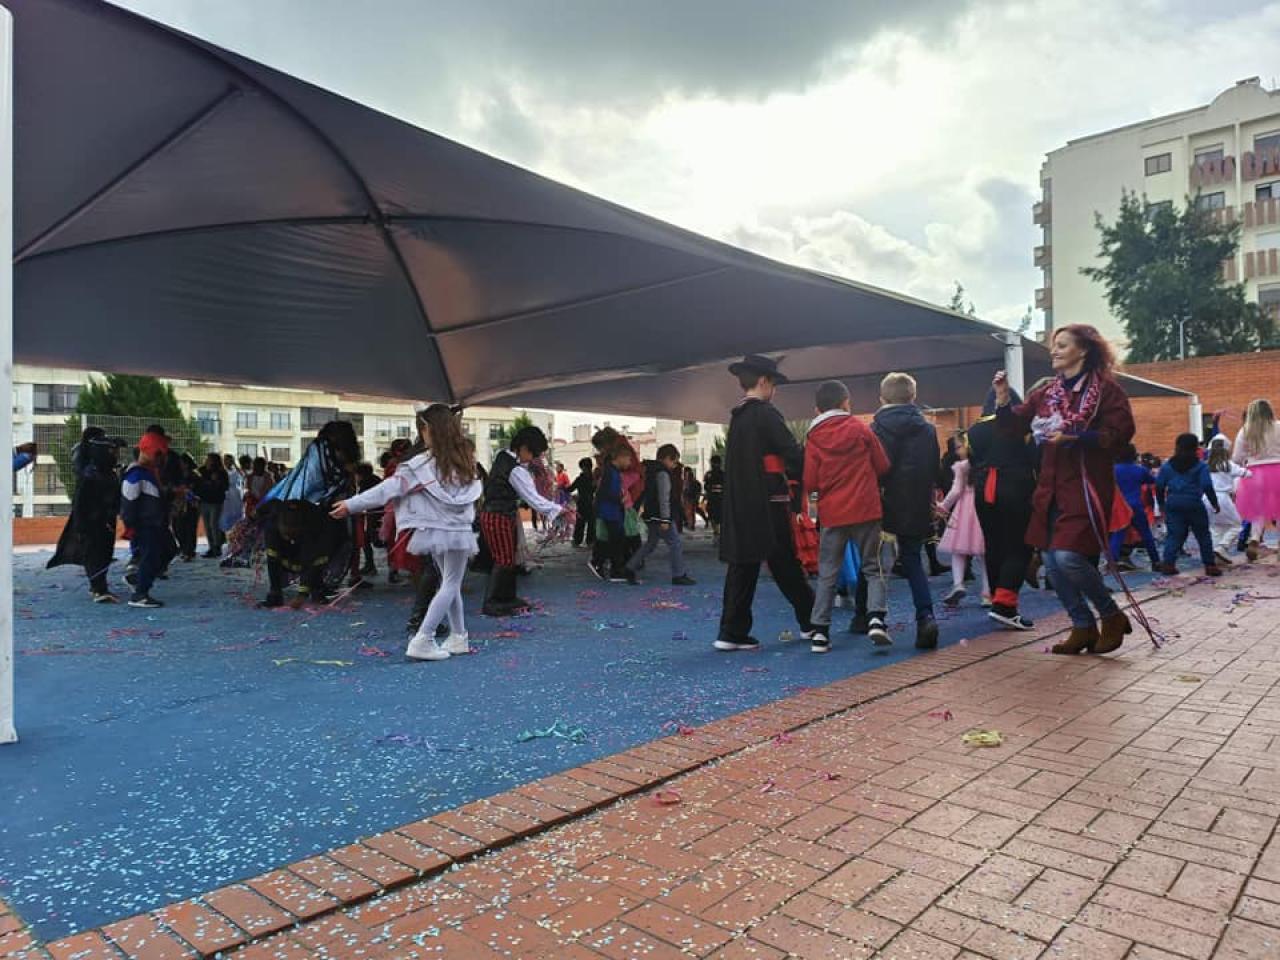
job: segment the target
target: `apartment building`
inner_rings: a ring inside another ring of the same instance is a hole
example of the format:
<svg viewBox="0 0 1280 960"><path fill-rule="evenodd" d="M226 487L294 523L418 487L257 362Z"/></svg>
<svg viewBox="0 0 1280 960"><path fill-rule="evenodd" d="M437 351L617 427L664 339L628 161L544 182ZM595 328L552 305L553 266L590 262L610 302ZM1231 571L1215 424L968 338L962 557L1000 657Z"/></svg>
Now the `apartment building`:
<svg viewBox="0 0 1280 960"><path fill-rule="evenodd" d="M305 390L230 385L171 379L183 415L195 420L208 449L240 455L260 456L292 466L324 423L336 419L351 421L360 440L366 457L374 461L395 439L415 436L412 404L408 401ZM69 510L69 492L65 490L54 454L65 441L63 428L90 376L89 372L18 365L14 367L13 418L15 444L35 440L42 451L36 464L15 477L15 503L22 516L61 514ZM513 420L523 411L494 407L474 407L464 410L463 430L475 440L480 461L488 466ZM528 416L549 435L554 435L554 416L548 413L529 411Z"/></svg>
<svg viewBox="0 0 1280 960"><path fill-rule="evenodd" d="M1045 331L1063 323L1088 322L1122 342L1124 332L1107 305L1103 286L1079 273L1081 268L1098 264L1099 237L1094 216L1113 222L1124 190L1145 195L1148 205L1183 204L1189 198L1217 217L1242 224L1242 240L1236 257L1222 265L1226 279L1245 283L1247 298L1280 316L1280 91L1266 89L1257 78L1249 78L1222 92L1210 104L1077 139L1049 153L1041 171L1042 199L1033 206L1033 222L1043 229L1042 241L1033 251L1034 264L1044 272L1042 284L1035 294L1035 306L1042 311Z"/></svg>

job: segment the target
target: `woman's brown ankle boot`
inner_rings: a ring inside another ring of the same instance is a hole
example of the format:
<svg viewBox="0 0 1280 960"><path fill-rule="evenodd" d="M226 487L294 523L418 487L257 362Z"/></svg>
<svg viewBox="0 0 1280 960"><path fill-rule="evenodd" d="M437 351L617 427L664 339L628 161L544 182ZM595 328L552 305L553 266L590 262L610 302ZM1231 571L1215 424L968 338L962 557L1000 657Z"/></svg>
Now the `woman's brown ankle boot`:
<svg viewBox="0 0 1280 960"><path fill-rule="evenodd" d="M1053 654L1074 655L1088 650L1092 651L1100 638L1099 632L1096 626L1092 625L1088 627L1073 627L1065 640L1055 645L1051 648Z"/></svg>
<svg viewBox="0 0 1280 960"><path fill-rule="evenodd" d="M1099 654L1109 653L1119 648L1123 641L1123 637L1132 632L1132 626L1127 616L1121 610L1101 619L1101 638L1094 647L1092 652Z"/></svg>

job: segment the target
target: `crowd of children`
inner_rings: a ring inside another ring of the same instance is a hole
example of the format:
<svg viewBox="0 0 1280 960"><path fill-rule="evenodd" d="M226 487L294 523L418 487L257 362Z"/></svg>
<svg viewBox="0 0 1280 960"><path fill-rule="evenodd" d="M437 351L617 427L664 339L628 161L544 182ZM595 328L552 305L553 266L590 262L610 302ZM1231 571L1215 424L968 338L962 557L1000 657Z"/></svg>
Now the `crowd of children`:
<svg viewBox="0 0 1280 960"><path fill-rule="evenodd" d="M1019 592L1041 559L1074 627L1055 653L1108 652L1132 629L1103 582L1100 567L1132 568L1133 547L1144 549L1155 571L1173 575L1188 537L1194 536L1206 574L1217 577L1237 549L1257 560L1265 531L1280 513L1280 429L1266 400L1251 403L1234 443L1219 433L1204 448L1192 433L1178 437L1168 461L1136 452L1128 403L1112 376L1110 350L1092 328L1072 327L1054 334L1054 376L1036 384L1024 404L998 373L980 418L940 453L937 432L916 402L916 382L906 373L891 373L881 381L881 405L868 424L852 414L849 391L839 380L822 383L815 394L816 415L801 444L770 400L785 377L774 359L752 355L729 367L745 394L730 416L725 457L713 456L701 483L670 443L644 462L627 436L607 427L591 438L597 456L579 461L577 478L543 462L549 441L535 426L517 431L486 473L453 408L436 403L417 412L418 442L398 441L380 460L382 477L360 459L353 435L325 455L321 447L330 423L317 439L316 496L295 497L284 488L307 481L308 461L285 475L262 458L208 455L202 465L174 450L162 427L148 428L123 472L117 464L122 441L89 427L72 456L76 485L72 514L50 565L83 564L94 602L115 602L107 583L118 515L132 544L126 574L133 607L161 607L150 591L175 559L194 558L197 526L204 525L210 558L221 556L228 530L261 521L272 577L266 607L281 604L284 580L293 569L320 601L334 597L315 569L348 543L350 585L362 587L376 570L373 546L386 547L389 581L407 573L416 586L407 656L436 661L469 649L460 586L468 568L487 571L483 614L500 618L530 609L516 588L529 554L520 512L524 507L550 524L568 511L561 535L592 552L588 567L600 580L635 585L659 546L666 548L671 585L691 586L682 537L701 515L717 541L726 572L717 650L755 649L751 610L762 564L767 564L814 653L828 652L844 574L856 568L850 632L890 645L887 576L895 571L909 583L917 648L936 648L939 634L929 577L941 573L935 549L950 556L951 587L941 602L960 605L975 578L981 604L1001 626L1025 631L1034 625L1019 612ZM800 559L797 542L816 503L816 592ZM284 508L300 498L309 502L328 540L307 547L305 525ZM289 566L289 551L321 559Z"/></svg>

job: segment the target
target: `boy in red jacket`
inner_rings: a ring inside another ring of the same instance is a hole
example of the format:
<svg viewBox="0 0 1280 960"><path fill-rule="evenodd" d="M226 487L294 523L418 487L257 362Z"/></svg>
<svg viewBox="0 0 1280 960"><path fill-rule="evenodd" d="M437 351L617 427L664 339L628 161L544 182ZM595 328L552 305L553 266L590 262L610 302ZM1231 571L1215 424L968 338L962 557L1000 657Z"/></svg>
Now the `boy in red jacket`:
<svg viewBox="0 0 1280 960"><path fill-rule="evenodd" d="M821 528L818 583L812 617L813 633L811 652L824 653L830 650L830 624L836 584L848 543L852 543L861 556L862 571L868 584L869 638L879 647L892 643L884 622L887 612L887 585L881 569L881 504L879 480L891 467L879 440L867 425L851 414L850 393L844 384L835 380L822 383L816 393L817 416L810 426L805 448L804 481L806 504L812 492L818 494L818 520Z"/></svg>

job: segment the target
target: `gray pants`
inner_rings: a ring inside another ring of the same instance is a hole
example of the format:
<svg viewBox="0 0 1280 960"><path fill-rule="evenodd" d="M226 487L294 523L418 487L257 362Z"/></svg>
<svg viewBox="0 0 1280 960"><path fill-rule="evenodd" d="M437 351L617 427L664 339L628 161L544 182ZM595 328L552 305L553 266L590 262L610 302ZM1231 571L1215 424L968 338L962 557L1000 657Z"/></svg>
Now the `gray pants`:
<svg viewBox="0 0 1280 960"><path fill-rule="evenodd" d="M851 543L861 557L861 573L868 583L867 609L871 613L883 615L887 610L887 584L881 566L881 524L878 520L860 524L823 528L820 535L818 581L812 619L815 628L829 628L837 581L844 560L846 545Z"/></svg>
<svg viewBox="0 0 1280 960"><path fill-rule="evenodd" d="M636 552L628 563L627 568L637 573L643 569L647 559L657 548L659 542L665 542L669 549L672 579L686 575L682 550L682 536L673 524L666 527L665 532L659 522L647 522L647 539L643 546Z"/></svg>

